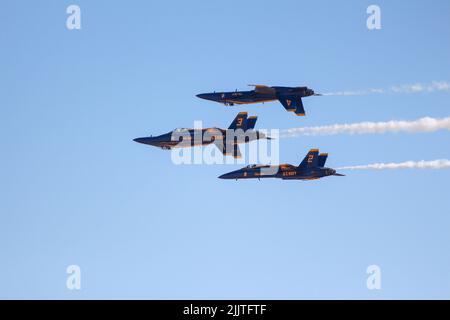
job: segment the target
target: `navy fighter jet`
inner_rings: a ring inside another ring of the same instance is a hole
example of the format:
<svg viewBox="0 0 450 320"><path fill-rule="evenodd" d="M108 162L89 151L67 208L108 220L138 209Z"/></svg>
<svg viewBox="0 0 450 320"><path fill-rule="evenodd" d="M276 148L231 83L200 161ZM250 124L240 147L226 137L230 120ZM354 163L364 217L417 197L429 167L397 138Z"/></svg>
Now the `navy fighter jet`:
<svg viewBox="0 0 450 320"><path fill-rule="evenodd" d="M241 169L218 176L222 179L234 179L269 178L279 178L289 180L313 180L328 176L345 176L336 172L336 170L330 168L324 167L328 154L324 153L319 153L319 149L311 149L298 167L296 166L288 164L282 164L277 166L263 165L250 165Z"/></svg>
<svg viewBox="0 0 450 320"><path fill-rule="evenodd" d="M224 155L230 155L236 158L240 158L241 154L239 149L238 144L260 139L272 139L261 132L254 129L257 119L256 115L248 117L247 112L240 112L233 121L227 130L219 128L207 128L203 129L179 128L162 135L154 137L143 137L134 139L135 142L155 146L164 149L181 148L207 145L214 143Z"/></svg>
<svg viewBox="0 0 450 320"><path fill-rule="evenodd" d="M315 96L320 96L320 94L316 94L313 90L307 87L289 87L273 86L271 87L263 85L249 85L255 87L255 89L249 91L219 92L199 94L196 97L221 103L227 106L232 106L235 104L263 103L269 101L279 100L286 110L294 112L299 116L304 116L305 112L302 101L302 97Z"/></svg>

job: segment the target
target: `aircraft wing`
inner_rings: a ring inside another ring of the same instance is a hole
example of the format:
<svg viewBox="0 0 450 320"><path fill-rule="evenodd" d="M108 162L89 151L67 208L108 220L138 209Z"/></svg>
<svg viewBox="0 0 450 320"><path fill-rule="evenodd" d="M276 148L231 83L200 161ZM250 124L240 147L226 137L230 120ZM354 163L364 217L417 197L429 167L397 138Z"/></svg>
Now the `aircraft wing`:
<svg viewBox="0 0 450 320"><path fill-rule="evenodd" d="M303 116L305 115L305 111L303 105L301 97L297 95L280 95L279 94L278 99L287 111L291 111L295 112L295 114L299 116Z"/></svg>
<svg viewBox="0 0 450 320"><path fill-rule="evenodd" d="M215 144L220 151L226 156L232 156L235 158L242 158L242 155L239 148L238 144L228 145L224 144L222 141L218 141Z"/></svg>

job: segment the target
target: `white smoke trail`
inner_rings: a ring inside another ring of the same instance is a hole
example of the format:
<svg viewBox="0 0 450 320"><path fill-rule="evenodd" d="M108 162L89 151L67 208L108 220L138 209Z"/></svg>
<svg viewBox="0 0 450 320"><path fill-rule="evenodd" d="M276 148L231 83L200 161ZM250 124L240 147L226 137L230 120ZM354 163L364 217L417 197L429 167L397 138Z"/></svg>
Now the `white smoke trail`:
<svg viewBox="0 0 450 320"><path fill-rule="evenodd" d="M402 169L443 169L450 168L450 160L444 159L437 159L439 160L428 161L424 161L424 160L416 162L414 161L409 161L398 163L377 163L365 165L349 166L337 168L337 170L369 170Z"/></svg>
<svg viewBox="0 0 450 320"><path fill-rule="evenodd" d="M323 96L358 96L372 94L379 94L387 92L383 89L372 88L372 89L363 90L351 91L340 91L336 92L322 93Z"/></svg>
<svg viewBox="0 0 450 320"><path fill-rule="evenodd" d="M446 91L450 91L450 84L449 82L441 81L434 81L430 84L422 84L418 83L410 85L408 85L394 86L390 88L391 91L397 93L408 93L425 92Z"/></svg>
<svg viewBox="0 0 450 320"><path fill-rule="evenodd" d="M338 124L310 127L303 127L280 130L280 137L285 138L303 136L331 135L344 134L381 134L389 132L405 132L409 133L428 132L434 132L440 130L450 130L450 117L444 118L437 118L426 117L411 121L398 121L376 122L364 122L349 124Z"/></svg>
<svg viewBox="0 0 450 320"><path fill-rule="evenodd" d="M346 96L365 95L372 94L395 93L414 93L427 92L446 91L450 91L450 83L446 81L433 81L432 83L426 84L419 83L393 86L387 89L374 88L365 90L351 91L342 91L325 93L322 95L329 96Z"/></svg>

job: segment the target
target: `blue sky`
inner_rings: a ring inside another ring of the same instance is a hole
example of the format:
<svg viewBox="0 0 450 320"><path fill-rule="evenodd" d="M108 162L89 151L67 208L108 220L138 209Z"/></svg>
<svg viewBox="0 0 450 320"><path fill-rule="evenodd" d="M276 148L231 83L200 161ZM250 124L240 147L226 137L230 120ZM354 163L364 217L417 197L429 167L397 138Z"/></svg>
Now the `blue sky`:
<svg viewBox="0 0 450 320"><path fill-rule="evenodd" d="M402 298L450 298L450 206L447 187L450 176L449 170L352 171L344 178L332 177L315 181L222 181L216 177L241 166L209 165L176 166L171 163L170 153L134 143L133 138L193 125L194 120L202 120L205 126L227 126L238 111L246 111L259 117L257 128L285 128L365 121L412 120L425 116L449 117L449 92L306 98L306 118L286 112L278 102L229 108L196 98L194 94L216 90L245 89L248 83L291 86L306 85L320 92L382 88L403 84L450 80L450 3L446 1L226 1L53 1L3 1L0 22L0 137L2 153L0 160L0 253L0 298L60 298L217 299ZM309 148L318 148L330 154L327 164L332 167L372 163L450 158L448 131L425 134L344 135L280 140L280 161L298 164ZM366 8L373 2L381 7L382 30L370 31L366 28ZM366 289L366 267L373 264L381 266L382 290L373 291ZM75 3L81 7L82 30L66 30L66 7ZM67 265L78 264L82 269L81 291L66 289Z"/></svg>

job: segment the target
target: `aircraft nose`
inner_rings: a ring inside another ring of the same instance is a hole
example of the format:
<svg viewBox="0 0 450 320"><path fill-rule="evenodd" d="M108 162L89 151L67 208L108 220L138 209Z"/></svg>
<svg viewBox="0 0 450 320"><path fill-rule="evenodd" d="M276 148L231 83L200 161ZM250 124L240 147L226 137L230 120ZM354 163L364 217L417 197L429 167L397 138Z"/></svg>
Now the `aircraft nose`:
<svg viewBox="0 0 450 320"><path fill-rule="evenodd" d="M151 137L139 137L141 138L136 138L132 140L138 143L149 145L157 145L159 141L160 140L156 137L157 138Z"/></svg>
<svg viewBox="0 0 450 320"><path fill-rule="evenodd" d="M228 173L226 174L221 175L217 178L224 179L230 179L230 174Z"/></svg>
<svg viewBox="0 0 450 320"><path fill-rule="evenodd" d="M224 179L238 179L242 177L242 172L241 170L237 170L235 171L229 172L222 175L217 178Z"/></svg>
<svg viewBox="0 0 450 320"><path fill-rule="evenodd" d="M138 143L142 143L145 144L146 140L146 138L136 138L132 140L136 142Z"/></svg>
<svg viewBox="0 0 450 320"><path fill-rule="evenodd" d="M211 93L203 93L201 94L197 94L196 97L207 100L210 100L215 101L216 97L216 95Z"/></svg>
<svg viewBox="0 0 450 320"><path fill-rule="evenodd" d="M236 179L237 176L235 172L231 172L224 174L218 177L218 178L223 179Z"/></svg>

